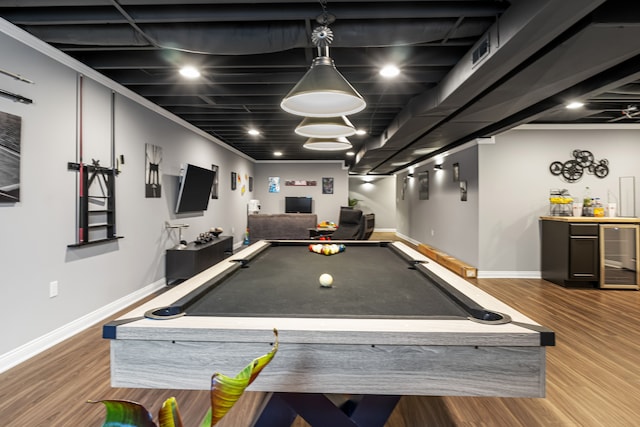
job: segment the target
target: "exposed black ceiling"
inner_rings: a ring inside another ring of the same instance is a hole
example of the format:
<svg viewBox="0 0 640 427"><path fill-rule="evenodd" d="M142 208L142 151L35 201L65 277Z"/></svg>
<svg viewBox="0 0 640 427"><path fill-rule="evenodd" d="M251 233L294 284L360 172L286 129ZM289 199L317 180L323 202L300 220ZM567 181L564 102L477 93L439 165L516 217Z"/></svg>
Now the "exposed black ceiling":
<svg viewBox="0 0 640 427"><path fill-rule="evenodd" d="M345 160L353 173L388 174L478 137L489 136L522 123L636 123L640 118L640 83L640 3L621 0L401 1L344 1L192 0L187 2L139 0L13 0L0 0L0 16L256 160L271 160L276 149L283 152L282 160ZM366 129L368 135L350 137L356 156L347 157L345 152L319 152L302 148L305 138L293 133L301 118L282 111L278 104L306 71L317 53L310 36L324 10L336 18L330 26L335 36L329 51L338 69L367 100L367 109L349 117L356 127ZM185 81L177 71L184 64L196 65L204 73L198 81ZM394 80L383 79L377 72L385 63L396 63L403 72ZM565 110L564 103L575 98L587 102L583 109ZM253 126L262 133L256 138L246 133Z"/></svg>

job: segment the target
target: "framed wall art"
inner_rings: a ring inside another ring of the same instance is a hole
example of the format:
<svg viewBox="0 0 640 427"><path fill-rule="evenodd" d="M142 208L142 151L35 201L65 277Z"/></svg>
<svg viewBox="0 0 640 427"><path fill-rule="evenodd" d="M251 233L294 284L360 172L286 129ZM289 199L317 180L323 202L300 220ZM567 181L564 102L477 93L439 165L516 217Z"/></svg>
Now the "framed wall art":
<svg viewBox="0 0 640 427"><path fill-rule="evenodd" d="M21 117L8 113L0 112L0 198L0 203L14 203L20 201L20 168L21 146Z"/></svg>
<svg viewBox="0 0 640 427"><path fill-rule="evenodd" d="M212 183L211 199L218 199L218 195L219 175L219 166L212 164L211 169L213 170L214 174L213 185Z"/></svg>
<svg viewBox="0 0 640 427"><path fill-rule="evenodd" d="M334 178L332 177L323 177L322 180L322 194L333 194L334 192Z"/></svg>
<svg viewBox="0 0 640 427"><path fill-rule="evenodd" d="M270 177L268 178L269 188L269 193L279 193L280 191L280 177Z"/></svg>
<svg viewBox="0 0 640 427"><path fill-rule="evenodd" d="M160 180L161 172L160 174L160 169L162 158L162 147L147 143L145 146L145 198L160 198L162 188Z"/></svg>
<svg viewBox="0 0 640 427"><path fill-rule="evenodd" d="M231 172L231 190L236 190L237 186L237 173L235 172Z"/></svg>
<svg viewBox="0 0 640 427"><path fill-rule="evenodd" d="M419 195L419 200L429 200L429 171L418 172Z"/></svg>

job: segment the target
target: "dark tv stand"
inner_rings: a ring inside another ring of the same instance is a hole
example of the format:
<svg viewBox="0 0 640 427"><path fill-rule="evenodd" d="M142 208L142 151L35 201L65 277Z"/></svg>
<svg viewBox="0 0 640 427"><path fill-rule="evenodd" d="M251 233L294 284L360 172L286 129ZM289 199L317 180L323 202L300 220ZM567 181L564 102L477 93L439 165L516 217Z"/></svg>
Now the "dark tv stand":
<svg viewBox="0 0 640 427"><path fill-rule="evenodd" d="M201 244L191 242L183 249L168 249L166 252L165 273L167 285L175 285L203 271L213 265L225 259L233 253L233 240L232 236L220 236L209 242Z"/></svg>

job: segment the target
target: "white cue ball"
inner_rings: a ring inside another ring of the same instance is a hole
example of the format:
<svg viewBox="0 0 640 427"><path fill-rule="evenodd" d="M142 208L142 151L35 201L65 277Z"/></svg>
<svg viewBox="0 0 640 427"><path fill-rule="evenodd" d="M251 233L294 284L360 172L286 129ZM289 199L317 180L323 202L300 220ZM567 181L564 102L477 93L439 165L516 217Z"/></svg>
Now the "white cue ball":
<svg viewBox="0 0 640 427"><path fill-rule="evenodd" d="M325 274L321 274L319 278L319 282L322 287L332 287L333 282L333 278L330 274L324 273Z"/></svg>

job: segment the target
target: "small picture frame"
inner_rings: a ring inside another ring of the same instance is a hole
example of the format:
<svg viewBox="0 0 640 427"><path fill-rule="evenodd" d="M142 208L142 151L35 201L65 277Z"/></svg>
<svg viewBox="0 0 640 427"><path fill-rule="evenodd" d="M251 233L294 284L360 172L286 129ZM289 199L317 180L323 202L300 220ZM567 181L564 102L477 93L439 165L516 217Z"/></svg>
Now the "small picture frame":
<svg viewBox="0 0 640 427"><path fill-rule="evenodd" d="M268 186L269 193L279 193L280 191L280 177L270 177L268 178L268 182L269 188Z"/></svg>
<svg viewBox="0 0 640 427"><path fill-rule="evenodd" d="M429 171L418 172L419 195L419 200L429 200Z"/></svg>
<svg viewBox="0 0 640 427"><path fill-rule="evenodd" d="M253 191L254 181L253 177L250 176L248 179L248 191L251 192Z"/></svg>
<svg viewBox="0 0 640 427"><path fill-rule="evenodd" d="M237 173L235 172L231 172L231 191L236 190L237 186Z"/></svg>
<svg viewBox="0 0 640 427"><path fill-rule="evenodd" d="M460 200L464 202L468 201L467 200L467 182L466 180L464 181L460 181Z"/></svg>
<svg viewBox="0 0 640 427"><path fill-rule="evenodd" d="M460 174L459 163L454 163L452 167L453 173L453 182L457 182L460 181Z"/></svg>
<svg viewBox="0 0 640 427"><path fill-rule="evenodd" d="M162 147L147 143L145 145L145 198L161 198L162 186L160 181L161 173L162 151Z"/></svg>
<svg viewBox="0 0 640 427"><path fill-rule="evenodd" d="M218 199L218 191L219 177L218 179L219 173L219 166L212 164L212 170L214 174L214 176L211 194L211 199Z"/></svg>
<svg viewBox="0 0 640 427"><path fill-rule="evenodd" d="M334 178L332 177L323 177L322 180L322 194L333 194L334 192Z"/></svg>

